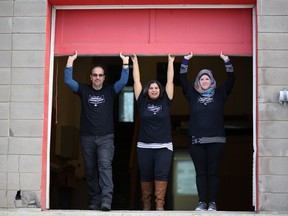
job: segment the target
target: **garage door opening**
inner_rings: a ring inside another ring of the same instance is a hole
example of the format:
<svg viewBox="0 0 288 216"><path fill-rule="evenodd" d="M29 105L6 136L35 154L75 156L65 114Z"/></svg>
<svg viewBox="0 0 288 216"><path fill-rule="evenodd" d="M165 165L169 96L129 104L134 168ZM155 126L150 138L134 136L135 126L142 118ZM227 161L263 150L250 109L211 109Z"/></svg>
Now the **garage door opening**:
<svg viewBox="0 0 288 216"><path fill-rule="evenodd" d="M233 90L227 102L224 116L225 120L227 136L227 149L221 167L218 209L225 211L253 211L252 167L253 163L253 77L252 56L230 56L236 75L236 82ZM53 81L53 94L50 148L50 209L87 209L88 203L88 197L85 180L85 172L80 150L79 135L80 111L80 99L64 84L63 77L67 56L56 56L54 60ZM115 153L113 165L114 194L113 198L112 209L127 210L142 210L137 166L132 169L131 164L137 165L135 158L135 142L133 138L137 127L136 108L133 104L133 118L128 121L122 121L120 116L123 111L121 104L121 96L116 101L114 114L115 126ZM177 80L177 74L183 56L176 56L175 65L175 94L171 113L173 141L175 150L187 150L187 132L186 127L189 113L187 103ZM73 78L79 82L90 83L89 74L93 64L100 63L106 66L111 83L119 78L122 64L119 56L79 56L74 64ZM190 62L188 76L191 83L195 80L195 74L203 68L209 68L213 71L218 86L225 81L225 69L222 59L218 56L201 56L194 56ZM163 72L167 63L167 56L139 56L142 84L146 83L151 79L163 80ZM182 196L173 192L173 185L177 183L173 177L176 171L172 167L166 203L166 210L192 210L196 207L189 203L189 197ZM133 85L131 68L127 91L131 93L131 89ZM178 200L184 198L182 206L177 205Z"/></svg>

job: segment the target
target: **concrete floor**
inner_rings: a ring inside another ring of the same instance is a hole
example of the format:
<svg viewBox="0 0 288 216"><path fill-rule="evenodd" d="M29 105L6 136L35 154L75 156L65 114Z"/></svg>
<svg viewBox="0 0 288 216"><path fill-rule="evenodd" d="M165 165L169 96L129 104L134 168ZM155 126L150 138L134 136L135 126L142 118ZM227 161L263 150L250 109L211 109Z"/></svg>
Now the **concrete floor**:
<svg viewBox="0 0 288 216"><path fill-rule="evenodd" d="M217 216L268 216L273 215L288 216L288 212L233 212L223 211L211 212L205 211L207 212L183 211L133 211L125 210L105 212L100 211L78 210L49 210L41 211L40 209L30 208L20 208L16 209L0 209L0 216L81 216L108 216L106 215L113 216L193 216L212 216L210 215Z"/></svg>

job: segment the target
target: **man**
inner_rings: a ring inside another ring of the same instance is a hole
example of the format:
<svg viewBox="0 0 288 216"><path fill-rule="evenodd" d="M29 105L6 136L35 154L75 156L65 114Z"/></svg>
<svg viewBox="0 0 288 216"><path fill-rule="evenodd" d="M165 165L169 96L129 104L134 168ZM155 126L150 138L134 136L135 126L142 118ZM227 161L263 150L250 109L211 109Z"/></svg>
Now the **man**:
<svg viewBox="0 0 288 216"><path fill-rule="evenodd" d="M90 77L92 83L88 85L79 83L72 78L73 64L77 56L77 50L74 55L68 57L67 64L64 73L64 82L80 97L81 101L80 133L81 149L85 165L86 173L86 179L88 187L89 197L89 210L95 210L110 211L112 202L113 191L112 168L112 164L114 153L114 137L113 110L114 100L128 81L129 73L129 56L124 56L121 51L120 56L123 62L122 70L120 79L112 85L104 85L105 77L105 72L103 67L99 65L93 67L91 72Z"/></svg>

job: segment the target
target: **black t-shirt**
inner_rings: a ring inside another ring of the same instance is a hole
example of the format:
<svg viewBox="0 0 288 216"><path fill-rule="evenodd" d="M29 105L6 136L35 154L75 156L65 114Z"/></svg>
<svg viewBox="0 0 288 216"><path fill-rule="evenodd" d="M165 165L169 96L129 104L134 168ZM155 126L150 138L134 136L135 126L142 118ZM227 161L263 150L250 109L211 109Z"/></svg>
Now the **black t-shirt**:
<svg viewBox="0 0 288 216"><path fill-rule="evenodd" d="M138 141L145 143L165 143L172 142L171 132L170 109L172 102L167 95L165 91L162 97L155 100L148 99L143 95L142 91L137 101L139 111L140 121Z"/></svg>
<svg viewBox="0 0 288 216"><path fill-rule="evenodd" d="M80 97L81 101L81 106L80 129L80 135L89 136L94 136L96 135L101 136L109 134L114 133L113 110L114 100L117 95L115 92L113 85L108 85L104 86L99 90L95 90L91 85L79 84L79 88L76 94Z"/></svg>
<svg viewBox="0 0 288 216"><path fill-rule="evenodd" d="M235 78L234 73L227 73L227 79L223 85L215 89L214 97L204 97L199 94L192 85L189 85L187 92L185 95L186 98L189 102L190 115L189 126L189 135L193 137L194 139L206 137L225 137L224 119L223 115L225 103L232 89ZM186 74L181 74L180 78L182 81L186 78Z"/></svg>
<svg viewBox="0 0 288 216"><path fill-rule="evenodd" d="M194 89L192 85L190 85L187 94L185 95L190 105L189 135L200 138L205 137L224 137L225 135L223 114L225 102L228 96L225 92L224 85L216 89L213 97L203 97Z"/></svg>

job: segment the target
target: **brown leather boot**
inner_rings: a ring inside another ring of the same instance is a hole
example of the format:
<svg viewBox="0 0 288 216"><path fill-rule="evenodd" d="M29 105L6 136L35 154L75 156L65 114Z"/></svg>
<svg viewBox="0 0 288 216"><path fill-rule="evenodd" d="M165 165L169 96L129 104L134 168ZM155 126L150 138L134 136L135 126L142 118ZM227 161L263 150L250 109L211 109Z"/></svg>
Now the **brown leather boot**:
<svg viewBox="0 0 288 216"><path fill-rule="evenodd" d="M155 198L156 206L156 210L158 210L163 211L164 209L165 198L167 186L168 182L164 181L155 181L155 192L156 200Z"/></svg>
<svg viewBox="0 0 288 216"><path fill-rule="evenodd" d="M142 197L143 206L143 210L151 210L151 199L153 187L153 182L143 182L141 181Z"/></svg>

